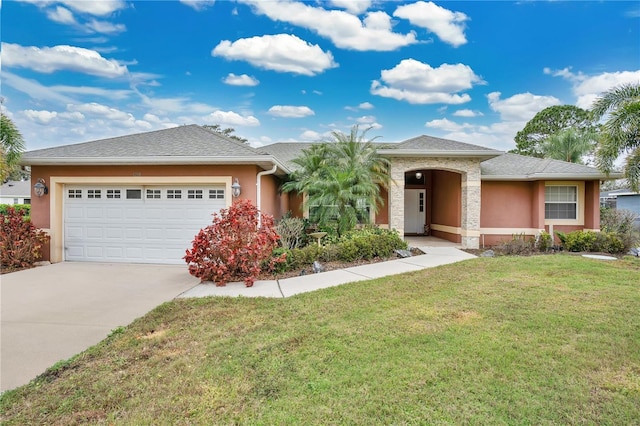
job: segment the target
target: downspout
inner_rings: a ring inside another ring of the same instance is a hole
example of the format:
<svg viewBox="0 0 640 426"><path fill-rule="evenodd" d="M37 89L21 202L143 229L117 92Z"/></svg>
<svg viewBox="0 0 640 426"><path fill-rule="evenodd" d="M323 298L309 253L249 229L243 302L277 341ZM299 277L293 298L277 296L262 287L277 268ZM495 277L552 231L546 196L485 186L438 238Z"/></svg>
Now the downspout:
<svg viewBox="0 0 640 426"><path fill-rule="evenodd" d="M258 212L258 228L261 228L262 223L261 200L261 176L273 174L277 171L277 166L278 165L274 164L272 169L267 171L267 170L257 173L257 183L256 204Z"/></svg>

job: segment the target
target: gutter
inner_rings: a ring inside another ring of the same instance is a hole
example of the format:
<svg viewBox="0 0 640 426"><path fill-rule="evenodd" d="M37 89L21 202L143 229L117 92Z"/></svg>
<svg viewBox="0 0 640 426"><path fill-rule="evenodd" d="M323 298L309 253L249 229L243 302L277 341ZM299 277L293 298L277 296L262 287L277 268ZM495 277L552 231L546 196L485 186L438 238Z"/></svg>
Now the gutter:
<svg viewBox="0 0 640 426"><path fill-rule="evenodd" d="M261 180L262 176L274 174L277 170L278 166L274 161L273 165L273 169L269 170L262 171L257 174L257 179L256 186L257 184L256 200L256 204L258 212L258 228L261 228L262 224L261 200Z"/></svg>

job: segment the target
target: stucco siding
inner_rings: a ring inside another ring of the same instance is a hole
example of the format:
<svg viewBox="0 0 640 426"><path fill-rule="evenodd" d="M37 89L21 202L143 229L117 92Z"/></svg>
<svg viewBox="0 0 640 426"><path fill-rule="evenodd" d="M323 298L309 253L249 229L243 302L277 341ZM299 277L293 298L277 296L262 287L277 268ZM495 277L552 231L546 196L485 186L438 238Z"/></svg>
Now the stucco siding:
<svg viewBox="0 0 640 426"><path fill-rule="evenodd" d="M460 174L441 170L435 170L432 174L431 220L432 224L454 227L461 227L461 179Z"/></svg>
<svg viewBox="0 0 640 426"><path fill-rule="evenodd" d="M533 226L532 215L532 182L482 182L482 189L481 216L481 228L529 228Z"/></svg>

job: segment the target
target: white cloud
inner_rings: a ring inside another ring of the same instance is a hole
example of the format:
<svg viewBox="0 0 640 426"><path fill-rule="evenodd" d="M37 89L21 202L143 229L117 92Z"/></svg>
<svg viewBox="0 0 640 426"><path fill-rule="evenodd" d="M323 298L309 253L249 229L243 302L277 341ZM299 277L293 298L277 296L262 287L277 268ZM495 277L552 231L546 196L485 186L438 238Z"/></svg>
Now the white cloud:
<svg viewBox="0 0 640 426"><path fill-rule="evenodd" d="M105 21L101 21L94 19L92 19L84 25L84 28L92 32L100 33L105 34L114 34L121 33L127 30L125 24L115 24Z"/></svg>
<svg viewBox="0 0 640 426"><path fill-rule="evenodd" d="M117 90L105 89L96 87L76 86L56 85L49 88L59 93L75 94L76 95L96 97L97 96L114 100L123 100L129 98L133 93L133 91L123 89Z"/></svg>
<svg viewBox="0 0 640 426"><path fill-rule="evenodd" d="M329 39L338 47L348 49L363 51L371 50L378 51L392 51L401 47L417 43L415 33L401 34L392 31L391 17L382 11L370 12L361 20L351 13L339 10L329 10L319 7L314 7L303 2L283 0L266 1L256 0L241 0L245 3L251 4L256 12L263 14L275 21L282 21L314 31L320 35Z"/></svg>
<svg viewBox="0 0 640 426"><path fill-rule="evenodd" d="M344 109L356 112L360 110L369 110L374 108L374 105L368 102L363 102L356 106L345 106Z"/></svg>
<svg viewBox="0 0 640 426"><path fill-rule="evenodd" d="M21 2L33 4L43 8L55 4L62 4L68 8L76 11L82 13L97 16L107 16L118 10L125 8L126 4L124 0L102 0L98 1L78 0L17 0Z"/></svg>
<svg viewBox="0 0 640 426"><path fill-rule="evenodd" d="M272 115L277 117L292 118L300 118L315 115L315 112L307 106L276 105L275 105L268 110L268 113Z"/></svg>
<svg viewBox="0 0 640 426"><path fill-rule="evenodd" d="M65 45L40 48L32 46L26 47L11 43L2 43L2 65L8 68L15 67L26 68L43 73L51 73L62 70L71 71L109 78L121 77L128 72L127 67L119 64L116 60L103 58L98 52L83 48Z"/></svg>
<svg viewBox="0 0 640 426"><path fill-rule="evenodd" d="M57 8L47 11L47 17L52 21L68 25L73 25L77 24L72 12L68 9L60 6L55 7Z"/></svg>
<svg viewBox="0 0 640 426"><path fill-rule="evenodd" d="M474 84L483 84L482 79L476 75L469 66L462 64L443 64L437 68L433 68L429 65L413 59L404 59L392 69L381 71L381 81L373 80L370 90L372 94L406 101L413 104L430 104L435 103L460 104L472 100L468 94L458 94L458 92L472 88Z"/></svg>
<svg viewBox="0 0 640 426"><path fill-rule="evenodd" d="M366 128L379 129L383 127L381 124L376 121L376 117L374 116L368 115L370 116L362 116L355 119L355 122L359 125L364 125L365 127Z"/></svg>
<svg viewBox="0 0 640 426"><path fill-rule="evenodd" d="M218 110L204 117L207 123L212 123L219 124L222 126L249 126L253 127L261 125L260 124L259 120L255 117L251 115L247 116L244 116L232 111L226 111Z"/></svg>
<svg viewBox="0 0 640 426"><path fill-rule="evenodd" d="M585 109L590 109L593 103L598 96L612 88L622 84L632 83L636 83L640 82L640 70L632 71L607 72L590 76L585 75L582 72L574 73L568 68L560 70L552 70L546 67L543 73L564 78L572 83L572 90L577 99L576 106Z"/></svg>
<svg viewBox="0 0 640 426"><path fill-rule="evenodd" d="M35 122L42 124L47 124L51 122L57 116L57 112L53 111L39 110L25 110L21 112L29 119Z"/></svg>
<svg viewBox="0 0 640 426"><path fill-rule="evenodd" d="M345 9L350 13L358 15L366 11L371 6L372 2L371 0L331 0L330 2L333 6Z"/></svg>
<svg viewBox="0 0 640 426"><path fill-rule="evenodd" d="M534 117L540 111L548 107L561 104L560 100L552 96L545 96L535 95L528 92L514 95L505 99L500 99L501 92L491 92L487 97L490 108L494 111L499 113L503 121L512 121L525 123Z"/></svg>
<svg viewBox="0 0 640 426"><path fill-rule="evenodd" d="M453 116L462 117L474 117L483 116L483 113L479 111L475 111L468 109L461 109L463 110L458 110L453 113Z"/></svg>
<svg viewBox="0 0 640 426"><path fill-rule="evenodd" d="M58 102L64 104L73 102L73 99L60 93L54 89L41 84L35 80L27 79L3 70L2 73L2 82L15 89L26 94L31 98L38 100L44 100L54 102Z"/></svg>
<svg viewBox="0 0 640 426"><path fill-rule="evenodd" d="M464 13L451 11L435 4L432 2L419 1L414 3L398 7L393 14L396 17L407 19L414 25L425 28L436 35L443 41L457 47L468 42L467 41L464 33L465 23L469 18Z"/></svg>
<svg viewBox="0 0 640 426"><path fill-rule="evenodd" d="M449 132L458 132L468 128L473 127L467 123L463 124L459 124L450 120L444 118L442 119L437 119L429 121L425 123L425 127L433 128Z"/></svg>
<svg viewBox="0 0 640 426"><path fill-rule="evenodd" d="M197 11L200 11L205 9L211 6L215 3L215 0L180 0L180 2L190 7L191 7Z"/></svg>
<svg viewBox="0 0 640 426"><path fill-rule="evenodd" d="M255 78L246 74L238 75L233 73L229 73L223 81L225 84L237 86L257 86L260 82Z"/></svg>
<svg viewBox="0 0 640 426"><path fill-rule="evenodd" d="M132 114L110 107L98 103L92 102L93 103L77 104L73 104L67 105L67 110L71 112L79 112L85 115L104 118L109 120L118 121L127 121L133 118Z"/></svg>
<svg viewBox="0 0 640 426"><path fill-rule="evenodd" d="M315 131L310 130L306 130L299 136L300 140L305 141L318 141L322 139L323 135Z"/></svg>
<svg viewBox="0 0 640 426"><path fill-rule="evenodd" d="M241 60L246 61L257 67L282 72L288 72L310 76L321 73L328 69L339 66L334 62L331 52L325 52L317 45L313 45L302 40L295 35L285 34L276 34L240 39L233 42L226 40L220 42L212 51L212 56L221 56L228 60Z"/></svg>

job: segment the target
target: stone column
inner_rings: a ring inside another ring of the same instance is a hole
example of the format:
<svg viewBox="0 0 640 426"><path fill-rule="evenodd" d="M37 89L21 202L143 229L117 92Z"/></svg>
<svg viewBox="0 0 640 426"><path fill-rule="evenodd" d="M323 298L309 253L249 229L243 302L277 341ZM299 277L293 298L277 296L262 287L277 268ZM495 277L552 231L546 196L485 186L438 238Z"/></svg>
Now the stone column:
<svg viewBox="0 0 640 426"><path fill-rule="evenodd" d="M469 167L466 172L461 175L461 183L462 208L461 217L462 245L464 248L479 249L480 229L481 184L479 165L476 167Z"/></svg>
<svg viewBox="0 0 640 426"><path fill-rule="evenodd" d="M395 229L399 232L401 237L404 237L404 187L405 177L404 164L397 159L393 159L391 166L391 182L389 190L389 225L391 229Z"/></svg>

